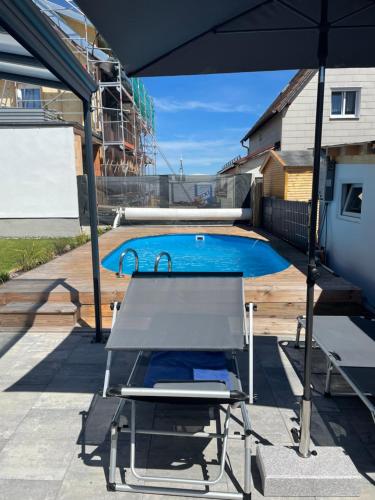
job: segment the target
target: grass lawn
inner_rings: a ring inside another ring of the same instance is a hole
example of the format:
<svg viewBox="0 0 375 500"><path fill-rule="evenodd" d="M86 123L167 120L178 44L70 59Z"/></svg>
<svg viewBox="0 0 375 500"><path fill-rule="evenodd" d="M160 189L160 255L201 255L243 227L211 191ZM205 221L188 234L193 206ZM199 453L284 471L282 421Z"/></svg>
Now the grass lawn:
<svg viewBox="0 0 375 500"><path fill-rule="evenodd" d="M89 239L88 235L83 234L75 237L55 238L13 238L0 238L0 282L9 279L9 273L16 271L26 271L31 269L50 260L56 256L62 254L87 242Z"/></svg>

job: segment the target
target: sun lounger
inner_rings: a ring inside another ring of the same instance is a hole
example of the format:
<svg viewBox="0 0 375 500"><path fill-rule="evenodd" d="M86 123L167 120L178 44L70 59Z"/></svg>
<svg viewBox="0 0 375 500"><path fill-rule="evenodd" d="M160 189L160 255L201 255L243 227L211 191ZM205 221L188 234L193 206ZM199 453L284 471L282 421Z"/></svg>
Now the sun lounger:
<svg viewBox="0 0 375 500"><path fill-rule="evenodd" d="M325 390L326 395L331 395L331 376L333 367L337 370L369 409L375 422L375 407L370 397L375 395L375 321L361 317L352 316L314 316L313 338L325 354L327 358L327 366ZM298 347L301 329L306 327L305 317L297 317L297 324L296 347ZM341 395L337 393L333 395Z"/></svg>
<svg viewBox="0 0 375 500"><path fill-rule="evenodd" d="M108 489L114 491L125 491L190 496L200 498L219 498L232 499L245 498L250 495L251 483L251 428L246 404L252 402L252 367L253 363L252 332L252 305L249 305L249 321L246 320L242 273L143 273L135 272L132 277L120 308L115 307L113 326L106 347L108 354L103 396L121 398L111 426L111 441ZM136 467L135 460L137 435L147 435L165 436L169 439L179 437L218 440L219 472L216 478L191 479L180 477L142 474ZM219 432L183 432L179 430L143 429L138 428L136 418L136 405L137 401L212 407L225 408L225 420ZM242 440L244 444L244 490L231 493L211 490L214 485L221 481L225 470L228 439ZM118 432L130 433L130 467L132 474L141 483L115 482ZM119 386L110 386L112 353L123 350L139 352L127 382ZM237 353L244 350L248 351L249 377L249 391L245 393L241 383L237 360ZM243 421L243 431L230 434L231 408L240 407ZM152 482L192 485L199 489L187 489L147 485ZM121 425L121 414L126 401L131 405L130 420ZM144 373L139 383L139 373Z"/></svg>

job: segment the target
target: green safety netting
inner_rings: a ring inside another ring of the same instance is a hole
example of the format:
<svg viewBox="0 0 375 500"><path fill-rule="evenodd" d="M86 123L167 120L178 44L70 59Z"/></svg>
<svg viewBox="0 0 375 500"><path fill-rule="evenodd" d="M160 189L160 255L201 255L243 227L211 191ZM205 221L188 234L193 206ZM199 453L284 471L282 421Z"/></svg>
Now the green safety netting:
<svg viewBox="0 0 375 500"><path fill-rule="evenodd" d="M136 105L141 115L146 122L151 131L154 131L154 103L152 97L148 93L143 83L140 78L131 78L132 89L133 93L133 97Z"/></svg>

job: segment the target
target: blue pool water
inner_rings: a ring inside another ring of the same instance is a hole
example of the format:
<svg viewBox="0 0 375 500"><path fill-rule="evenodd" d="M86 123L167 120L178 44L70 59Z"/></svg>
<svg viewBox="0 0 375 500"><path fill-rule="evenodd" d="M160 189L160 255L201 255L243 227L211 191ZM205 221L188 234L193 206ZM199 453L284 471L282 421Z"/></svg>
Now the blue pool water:
<svg viewBox="0 0 375 500"><path fill-rule="evenodd" d="M275 273L285 269L291 264L282 257L268 244L260 240L245 237L221 235L194 234L165 235L140 238L129 240L108 254L102 261L103 267L114 272L118 272L120 255L127 248L132 248L136 250L139 256L139 271L153 271L155 259L160 252L165 251L171 255L173 267L173 271L188 272L242 272L245 277L255 277ZM131 274L134 270L134 256L128 253L123 264L123 274ZM167 271L167 261L164 257L160 260L159 271Z"/></svg>

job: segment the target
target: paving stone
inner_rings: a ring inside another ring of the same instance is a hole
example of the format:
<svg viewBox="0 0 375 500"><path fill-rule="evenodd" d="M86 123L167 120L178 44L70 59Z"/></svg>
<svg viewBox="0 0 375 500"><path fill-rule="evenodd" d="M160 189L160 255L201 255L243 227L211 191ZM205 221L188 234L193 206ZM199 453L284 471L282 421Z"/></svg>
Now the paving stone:
<svg viewBox="0 0 375 500"><path fill-rule="evenodd" d="M8 439L0 439L0 453L1 451L4 447L8 441Z"/></svg>
<svg viewBox="0 0 375 500"><path fill-rule="evenodd" d="M70 441L65 439L42 439L44 437L35 433L30 436L13 436L4 447L0 455L0 479L24 479L47 480L63 480L66 470L71 460L74 448L74 444Z"/></svg>
<svg viewBox="0 0 375 500"><path fill-rule="evenodd" d="M0 500L20 499L25 500L54 500L56 497L61 486L61 481L45 480L26 480L20 479L16 481L12 479L0 479Z"/></svg>
<svg viewBox="0 0 375 500"><path fill-rule="evenodd" d="M82 429L82 418L78 411L74 409L48 409L32 408L21 422L17 429L17 437L31 436L33 434L43 441L48 440L69 440L74 443L77 439Z"/></svg>
<svg viewBox="0 0 375 500"><path fill-rule="evenodd" d="M27 414L31 408L36 399L40 396L41 392L0 392L0 439L9 439Z"/></svg>
<svg viewBox="0 0 375 500"><path fill-rule="evenodd" d="M276 444L292 444L291 436L286 426L279 409L278 408L266 407L256 405L252 405L249 410L252 428L258 440L263 443L265 439L268 443Z"/></svg>
<svg viewBox="0 0 375 500"><path fill-rule="evenodd" d="M68 361L69 364L77 364L81 365L90 364L96 364L97 367L106 363L107 353L105 349L103 344L94 344L94 343L86 345L87 344L81 345L81 342L70 354Z"/></svg>
<svg viewBox="0 0 375 500"><path fill-rule="evenodd" d="M23 336L24 335L23 333L9 332L0 332L0 358L6 354Z"/></svg>
<svg viewBox="0 0 375 500"><path fill-rule="evenodd" d="M33 408L56 409L75 409L78 411L83 411L88 410L93 396L91 392L84 393L82 392L51 392L47 390L41 394L41 395L36 401L33 406Z"/></svg>
<svg viewBox="0 0 375 500"><path fill-rule="evenodd" d="M88 409L95 392L101 389L104 371L105 355L103 345L91 344L91 337L59 331L54 339L44 333L34 331L18 337L16 342L0 359L0 388L5 389L13 384L13 391L0 393L0 500L4 485L23 484L28 496L12 493L5 498L53 499L108 499L117 495L106 491L106 480L109 462L109 444L108 435L98 447L86 445L81 432L84 414ZM255 392L260 395L250 411L254 428L253 445L256 441L266 444L293 444L290 430L299 412L299 397L303 350L293 352L293 359L281 350L280 339L273 337L256 337L255 342ZM316 441L342 445L354 461L363 477L362 500L372 500L375 496L373 459L375 450L368 423L369 414L357 398L324 398L315 397L313 409L313 437ZM193 444L189 440L153 438L153 446L150 452L151 439L138 436L136 464L143 473L149 465L148 473L186 474L201 477L203 472L211 476L217 472L217 446L214 440ZM173 428L179 420L187 429L202 427L206 430L216 430L215 421L207 419L207 411L169 405L137 404L137 423L142 427ZM216 489L221 491L234 490L243 484L243 442L230 440L228 452L229 458L225 476ZM124 381L132 365L134 354L122 353L114 358L112 383ZM118 472L129 467L129 435L123 434L119 437ZM129 493L116 493L124 499L150 500L166 498L165 496ZM263 498L259 474L253 457L254 499ZM236 408L231 424L231 431L241 429L241 412ZM318 364L312 379L324 379L321 372L324 366L322 359L317 357ZM246 355L240 361L240 370L247 387ZM54 372L52 378L40 384L41 374L47 373L49 368ZM182 466L185 470L166 472L166 466ZM125 405L124 414L129 415L130 405ZM45 493L39 483L46 483ZM269 497L274 500L281 497Z"/></svg>

